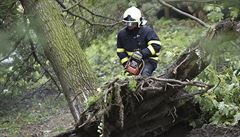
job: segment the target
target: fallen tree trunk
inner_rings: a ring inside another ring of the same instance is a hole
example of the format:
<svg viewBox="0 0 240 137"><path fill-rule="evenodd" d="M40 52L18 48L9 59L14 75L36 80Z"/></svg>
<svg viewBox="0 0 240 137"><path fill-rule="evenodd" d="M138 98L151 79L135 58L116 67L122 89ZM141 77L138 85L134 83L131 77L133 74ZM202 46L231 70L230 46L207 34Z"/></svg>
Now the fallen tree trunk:
<svg viewBox="0 0 240 137"><path fill-rule="evenodd" d="M240 22L225 21L219 23L207 33L206 37L201 39L194 43L180 55L178 59L161 74L157 77L141 78L137 79L137 86L135 86L135 79L130 79L122 80L116 79L106 85L104 95L86 111L82 115L81 121L77 124L76 128L68 132L58 135L59 136L69 136L74 134L80 137L96 137L100 135L96 130L101 130L101 136L106 137L154 137L160 135L178 123L184 121L194 118L199 114L191 101L192 97L197 94L203 94L214 86L203 83L194 81L191 81L208 66L209 62L207 58L210 54L204 50L204 46L207 46L210 42L215 41L221 43L221 37L217 37L228 33L232 33L234 37L231 38L234 39L239 38L240 26ZM201 91L190 93L185 91L185 86L192 86L201 87Z"/></svg>

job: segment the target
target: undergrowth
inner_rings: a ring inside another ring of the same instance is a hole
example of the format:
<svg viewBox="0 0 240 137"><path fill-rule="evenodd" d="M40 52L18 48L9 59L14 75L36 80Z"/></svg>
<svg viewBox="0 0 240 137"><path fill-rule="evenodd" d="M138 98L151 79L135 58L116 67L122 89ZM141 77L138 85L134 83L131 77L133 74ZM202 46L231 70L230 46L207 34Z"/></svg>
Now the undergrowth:
<svg viewBox="0 0 240 137"><path fill-rule="evenodd" d="M26 126L39 124L47 120L48 117L53 115L57 113L62 109L60 108L66 108L66 102L64 98L62 97L57 98L59 99L55 99L56 95L55 97L51 96L46 96L44 100L42 100L36 97L32 97L31 99L27 100L19 100L19 98L15 96L5 95L1 95L0 97L1 101L0 120L0 136L12 137L19 136L21 129L25 127ZM6 102L8 103L3 103Z"/></svg>
<svg viewBox="0 0 240 137"><path fill-rule="evenodd" d="M240 94L240 69L239 71L240 64L238 60L239 58L239 49L239 40L235 41L229 41L229 40L219 44L206 45L207 52L213 53L212 61L208 67L196 78L197 80L212 84L216 84L214 90L201 96L196 96L195 100L200 104L202 111L204 121L208 123L227 125L236 125L240 119L240 111L239 107L240 102L239 98ZM155 22L153 26L161 40L162 48L160 53L158 67L154 74L157 75L162 71L184 51L189 46L195 41L206 34L206 29L200 26L196 23L190 20L183 20L165 19L163 18ZM115 77L124 78L123 69L119 62L116 52L116 31L113 34L106 38L93 41L91 46L86 50L88 57L90 63L93 67L99 78L99 83L105 82ZM134 86L130 88L134 88Z"/></svg>

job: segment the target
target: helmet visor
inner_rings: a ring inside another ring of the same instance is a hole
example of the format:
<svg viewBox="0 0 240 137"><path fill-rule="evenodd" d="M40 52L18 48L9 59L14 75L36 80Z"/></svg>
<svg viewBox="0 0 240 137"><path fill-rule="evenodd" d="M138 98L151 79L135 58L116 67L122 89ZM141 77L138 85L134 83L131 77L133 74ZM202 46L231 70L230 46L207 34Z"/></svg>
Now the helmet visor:
<svg viewBox="0 0 240 137"><path fill-rule="evenodd" d="M129 15L123 19L123 22L138 22L134 19Z"/></svg>
<svg viewBox="0 0 240 137"><path fill-rule="evenodd" d="M125 24L128 28L129 27L137 26L138 23L136 22L125 22Z"/></svg>

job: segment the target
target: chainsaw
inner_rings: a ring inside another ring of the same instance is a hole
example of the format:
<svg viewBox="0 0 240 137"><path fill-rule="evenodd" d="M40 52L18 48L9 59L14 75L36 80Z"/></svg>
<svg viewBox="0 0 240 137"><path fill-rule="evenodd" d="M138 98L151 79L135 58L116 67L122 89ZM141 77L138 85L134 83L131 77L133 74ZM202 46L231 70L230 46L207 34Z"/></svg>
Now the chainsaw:
<svg viewBox="0 0 240 137"><path fill-rule="evenodd" d="M144 66L144 60L141 58L143 57L141 53L138 51L134 52L133 54L129 59L125 67L127 72L128 72L133 75L137 75L141 74L142 70Z"/></svg>

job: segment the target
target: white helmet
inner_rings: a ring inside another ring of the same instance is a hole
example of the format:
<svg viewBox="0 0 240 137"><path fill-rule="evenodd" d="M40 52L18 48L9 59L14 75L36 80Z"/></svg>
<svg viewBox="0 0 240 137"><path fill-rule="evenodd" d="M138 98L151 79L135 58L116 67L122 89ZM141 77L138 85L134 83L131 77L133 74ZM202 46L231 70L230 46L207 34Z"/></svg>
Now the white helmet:
<svg viewBox="0 0 240 137"><path fill-rule="evenodd" d="M123 22L128 23L132 23L137 22L139 27L141 23L141 16L142 18L141 11L139 9L134 6L133 6L129 8L124 12L123 17Z"/></svg>

